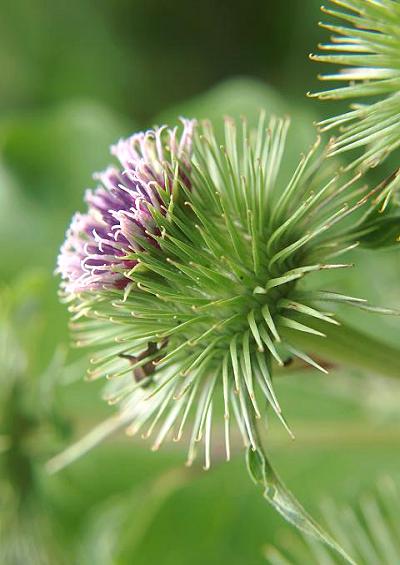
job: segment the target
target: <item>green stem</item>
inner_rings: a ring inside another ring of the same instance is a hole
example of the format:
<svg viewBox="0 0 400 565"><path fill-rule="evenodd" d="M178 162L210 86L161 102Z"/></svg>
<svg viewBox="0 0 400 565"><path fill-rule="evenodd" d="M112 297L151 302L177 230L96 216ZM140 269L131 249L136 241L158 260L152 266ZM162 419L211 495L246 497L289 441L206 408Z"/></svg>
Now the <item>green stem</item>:
<svg viewBox="0 0 400 565"><path fill-rule="evenodd" d="M366 371L388 377L400 378L400 349L372 337L344 323L339 326L330 325L324 322L314 321L312 327L326 334L325 338L302 332L284 328L280 331L287 341L295 346L314 352L332 363Z"/></svg>
<svg viewBox="0 0 400 565"><path fill-rule="evenodd" d="M266 453L264 449L254 415L251 424L253 436L257 445L256 451L249 447L247 453L247 465L250 476L256 485L261 488L264 497L284 519L295 527L304 534L312 537L321 543L326 545L338 554L350 565L357 565L354 561L336 541L310 516L284 484L276 473L269 461Z"/></svg>

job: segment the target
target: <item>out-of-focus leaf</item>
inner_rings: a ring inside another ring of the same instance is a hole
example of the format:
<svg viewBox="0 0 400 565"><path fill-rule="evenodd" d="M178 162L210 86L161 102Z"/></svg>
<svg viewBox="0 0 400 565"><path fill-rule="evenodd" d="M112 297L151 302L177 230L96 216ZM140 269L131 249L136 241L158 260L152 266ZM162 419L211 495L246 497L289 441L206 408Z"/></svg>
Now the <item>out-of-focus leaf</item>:
<svg viewBox="0 0 400 565"><path fill-rule="evenodd" d="M354 556L358 565L393 565L400 562L400 531L398 517L398 506L400 502L400 498L398 486L394 480L387 477L378 482L375 494L365 494L353 505L341 508L331 501L327 501L322 507L326 522L345 548ZM287 535L287 540L283 538L282 548L270 547L266 548L266 558L270 565L281 565L285 563L307 563L307 565L339 565L343 562L328 549L316 541L311 542L307 538L292 540Z"/></svg>
<svg viewBox="0 0 400 565"><path fill-rule="evenodd" d="M97 170L105 168L112 159L109 154L109 145L134 128L133 124L123 122L122 118L95 102L76 101L67 103L56 108L5 120L0 126L0 133L2 140L3 162L16 178L24 193L42 206L63 209L80 206L84 189L88 186L94 186L90 176Z"/></svg>
<svg viewBox="0 0 400 565"><path fill-rule="evenodd" d="M42 394L40 365L47 360L39 357L45 328L41 297L45 291L47 278L26 271L22 279L13 281L9 286L0 288L0 409L2 416L0 420L0 434L2 446L0 454L0 563L7 565L18 565L29 562L35 565L49 565L53 563L64 563L63 552L55 538L55 525L48 514L47 502L38 479L38 458L49 449L50 444L57 441L61 433L65 433L65 423L56 410L55 396L47 393L43 399ZM62 370L63 358L57 358L52 364L53 377Z"/></svg>
<svg viewBox="0 0 400 565"><path fill-rule="evenodd" d="M155 479L137 487L130 493L122 497L113 497L100 508L96 508L92 515L84 542L81 546L79 562L83 565L113 565L121 562L128 562L133 559L137 548L163 504L176 490L182 487L193 473L183 468L179 468L165 472Z"/></svg>
<svg viewBox="0 0 400 565"><path fill-rule="evenodd" d="M0 503L0 564L5 565L21 565L25 564L34 565L66 565L72 562L67 552L63 553L54 535L51 523L38 500L33 501L29 508L20 513L13 506L17 502L13 499L2 496Z"/></svg>
<svg viewBox="0 0 400 565"><path fill-rule="evenodd" d="M297 164L300 153L307 151L316 138L316 129L312 126L317 116L313 113L310 103L300 106L293 104L292 100L265 83L253 79L241 78L234 78L223 82L206 92L170 108L155 119L157 123L174 123L178 116L193 117L200 120L211 119L217 135L221 136L224 127L223 120L224 116L229 116L239 120L244 117L248 120L249 126L256 127L260 112L265 111L268 116L275 115L279 117L289 114L291 121L291 127L297 134L288 136L285 167L285 177L290 175L293 167Z"/></svg>
<svg viewBox="0 0 400 565"><path fill-rule="evenodd" d="M271 87L260 81L243 78L234 78L221 83L204 93L170 108L161 114L161 121L170 122L175 116L183 113L188 116L193 116L199 119L210 119L217 128L222 117L228 115L236 119L246 116L251 126L257 125L260 110L264 109L273 114L281 115L287 112L288 104L280 94ZM222 131L222 126L216 131Z"/></svg>
<svg viewBox="0 0 400 565"><path fill-rule="evenodd" d="M82 201L85 188L96 186L91 177L94 171L106 168L113 160L109 153L109 145L135 127L97 103L91 102L71 102L55 108L5 119L0 124L1 151L0 156L0 239L2 251L1 275L12 276L22 269L42 264L50 273L54 269L59 248L73 212L83 207Z"/></svg>

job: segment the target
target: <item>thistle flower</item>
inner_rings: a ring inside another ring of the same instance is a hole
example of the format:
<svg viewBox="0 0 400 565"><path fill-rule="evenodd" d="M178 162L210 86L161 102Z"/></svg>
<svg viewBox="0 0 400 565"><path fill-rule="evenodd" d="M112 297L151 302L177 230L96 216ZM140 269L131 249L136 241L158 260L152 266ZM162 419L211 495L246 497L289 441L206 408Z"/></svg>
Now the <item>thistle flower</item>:
<svg viewBox="0 0 400 565"><path fill-rule="evenodd" d="M106 396L110 403L120 403L120 414L113 426L127 425L128 434L155 435L152 449L157 449L168 436L180 441L191 419L188 462L193 462L202 439L205 446L205 468L210 466L212 415L219 400L224 405L226 457L230 458L230 428L232 417L236 420L245 445L257 450L254 420L260 418L267 403L291 434L272 386L272 363L283 366L288 355L297 357L326 373L325 369L294 345L297 331L324 336L312 323L337 324L332 314L319 310L315 302L345 302L364 305L362 300L324 291L310 291L298 284L313 273L350 266L335 261L338 256L355 246L352 235L358 217L349 224L345 221L369 200L364 187L357 186L358 174L349 179L326 178L320 169L326 153L319 148L319 140L301 160L288 184L282 184L279 178L289 120L272 119L267 129L263 115L256 131L249 131L245 120L239 129L231 119L226 119L224 145L219 145L208 122L196 128L193 121L187 121L177 150L174 133L161 129L140 134L119 143L115 152L125 170L103 176L104 187L86 196L90 209L77 224L86 226L78 231L76 218L60 253L59 266L64 296L70 301L77 344L102 348L91 360L95 367L88 372L91 379L108 377Z"/></svg>
<svg viewBox="0 0 400 565"><path fill-rule="evenodd" d="M364 153L355 160L351 166L356 167L361 166L365 168L375 166L400 145L400 4L393 0L331 0L331 2L346 10L340 11L322 8L325 13L344 21L349 25L319 24L334 33L330 43L319 45L320 50L332 52L327 55L311 55L312 60L346 66L336 73L319 76L322 80L333 81L346 81L348 85L323 91L310 95L325 100L335 100L350 99L356 100L349 111L341 115L324 120L319 124L322 131L339 127L341 132L331 145L330 154L335 155L351 149L364 148ZM364 97L371 99L368 103L358 103Z"/></svg>
<svg viewBox="0 0 400 565"><path fill-rule="evenodd" d="M306 283L313 273L350 267L336 259L357 245L353 235L365 227L365 214L357 213L377 191L358 185L360 172L350 177L330 173L319 139L301 159L288 182L282 181L281 164L285 159L285 143L290 121L272 118L267 126L261 114L257 130L249 130L245 119L240 126L227 117L223 145L219 144L208 121L200 125L186 119L179 145L176 141L176 130L155 129L120 142L115 152L124 169L102 176L104 186L86 197L90 210L72 223L58 261L63 298L69 302L77 345L101 348L92 358L89 379L108 378L105 395L110 404L119 404L119 412L48 464L52 472L71 462L114 430L125 426L129 435L154 436L153 449L158 449L167 438L178 441L187 434L189 466L204 443L204 467L210 468L213 413L221 406L224 413L226 459L230 458L231 421L235 420L247 451L248 470L255 483L263 489L264 496L291 524L331 546L351 563L351 559L307 514L278 478L263 451L257 425L268 405L292 436L271 382L274 365L283 366L290 355L326 373L325 369L297 346L298 335L325 336L325 327L339 325L333 314L320 309L321 303L343 303L368 309L366 301L325 290L311 290Z"/></svg>

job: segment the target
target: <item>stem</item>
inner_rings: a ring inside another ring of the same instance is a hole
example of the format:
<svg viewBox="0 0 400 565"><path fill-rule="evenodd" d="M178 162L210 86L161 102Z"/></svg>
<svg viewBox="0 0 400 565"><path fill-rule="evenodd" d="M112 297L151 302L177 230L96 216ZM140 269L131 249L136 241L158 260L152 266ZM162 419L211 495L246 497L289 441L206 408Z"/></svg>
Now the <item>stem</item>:
<svg viewBox="0 0 400 565"><path fill-rule="evenodd" d="M257 450L249 448L247 452L247 465L250 476L257 486L261 487L264 498L268 501L283 518L304 534L312 537L321 543L326 545L337 553L350 565L356 565L354 561L334 539L323 529L319 523L310 516L284 484L276 473L269 461L261 440L254 414L255 413L251 412L252 416L251 423L252 432L257 444Z"/></svg>
<svg viewBox="0 0 400 565"><path fill-rule="evenodd" d="M282 328L281 333L293 345L304 349L311 350L335 364L345 365L352 368L358 369L388 377L400 378L400 349L392 346L370 336L344 323L339 326L332 326L320 321L315 321L312 327L326 334L327 338L324 338L303 332Z"/></svg>

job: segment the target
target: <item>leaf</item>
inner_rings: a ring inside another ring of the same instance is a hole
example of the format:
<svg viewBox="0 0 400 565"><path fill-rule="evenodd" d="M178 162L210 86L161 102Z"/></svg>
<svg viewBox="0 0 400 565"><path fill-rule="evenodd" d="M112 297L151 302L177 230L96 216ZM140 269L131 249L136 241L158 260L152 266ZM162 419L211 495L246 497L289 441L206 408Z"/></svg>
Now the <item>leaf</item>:
<svg viewBox="0 0 400 565"><path fill-rule="evenodd" d="M367 565L399 563L400 553L400 542L399 537L397 511L399 500L398 484L391 477L383 477L372 491L365 492L350 504L340 507L332 500L326 500L322 506L322 511L325 519L330 528L356 557L359 562ZM290 563L303 563L321 565L333 565L339 562L318 542L303 539L304 543L291 543ZM265 555L270 564L274 565L282 555L278 548L268 547ZM288 536L285 535L283 548L287 551L287 542Z"/></svg>
<svg viewBox="0 0 400 565"><path fill-rule="evenodd" d="M299 531L316 539L334 550L345 559L346 562L355 565L354 561L344 550L306 511L282 482L269 462L266 456L259 447L255 451L248 447L247 454L247 465L249 473L254 482L262 488L264 497L283 517L283 518L296 527Z"/></svg>
<svg viewBox="0 0 400 565"><path fill-rule="evenodd" d="M245 116L249 123L249 127L257 126L260 110L265 108L268 116L274 115L278 116L289 115L292 124L292 128L296 130L296 136L289 136L287 140L287 150L285 160L285 166L280 173L285 178L298 161L298 154L315 141L315 130L312 124L317 118L313 111L301 104L294 104L293 100L283 95L270 86L261 81L245 78L233 78L219 83L213 88L198 96L180 103L168 109L155 119L155 123L168 123L176 119L176 115L194 116L201 120L206 118L213 122L217 138L223 138L223 125L222 116L229 116L238 120Z"/></svg>
<svg viewBox="0 0 400 565"><path fill-rule="evenodd" d="M80 549L79 562L85 564L111 565L117 562L125 562L126 557L130 563L151 527L153 522L166 502L176 492L183 487L195 472L177 468L169 470L137 487L130 493L125 493L124 496L112 497L103 504L96 507L93 513L93 517L90 521Z"/></svg>
<svg viewBox="0 0 400 565"><path fill-rule="evenodd" d="M109 154L109 144L126 131L121 119L101 104L88 102L68 102L41 113L35 112L22 118L17 118L1 121L0 126L3 137L4 166L19 184L23 196L39 206L39 212L43 206L65 212L63 217L80 204L82 191L85 187L96 185L91 179L92 171L101 170L107 162L112 162L113 158Z"/></svg>

